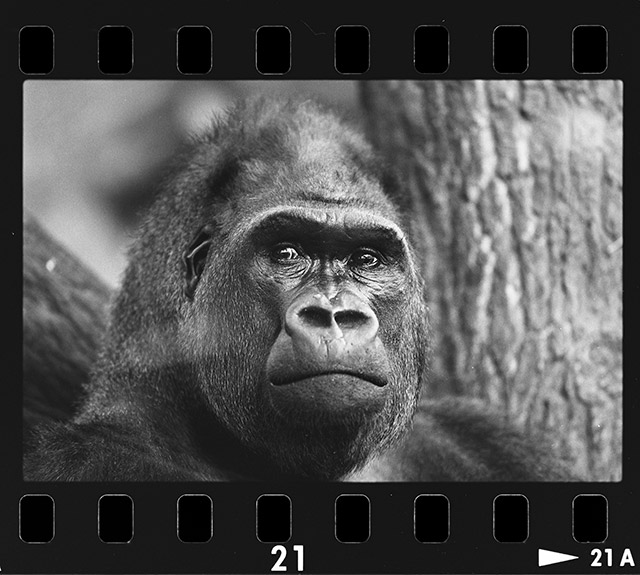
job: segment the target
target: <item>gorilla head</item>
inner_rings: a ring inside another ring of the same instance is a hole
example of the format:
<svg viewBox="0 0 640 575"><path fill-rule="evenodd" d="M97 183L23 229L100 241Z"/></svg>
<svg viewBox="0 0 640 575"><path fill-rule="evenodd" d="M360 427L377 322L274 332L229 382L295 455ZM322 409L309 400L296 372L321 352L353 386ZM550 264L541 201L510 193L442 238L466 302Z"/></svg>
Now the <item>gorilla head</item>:
<svg viewBox="0 0 640 575"><path fill-rule="evenodd" d="M427 351L426 306L407 231L409 225L398 201L394 182L362 136L311 102L276 103L257 100L236 107L208 133L194 141L165 185L150 213L132 253L99 364L85 419L96 415L148 422L163 434L198 444L203 456L214 462L225 441L235 443L238 458L259 456L266 466L290 476L337 480L395 441L410 423L425 368Z"/></svg>

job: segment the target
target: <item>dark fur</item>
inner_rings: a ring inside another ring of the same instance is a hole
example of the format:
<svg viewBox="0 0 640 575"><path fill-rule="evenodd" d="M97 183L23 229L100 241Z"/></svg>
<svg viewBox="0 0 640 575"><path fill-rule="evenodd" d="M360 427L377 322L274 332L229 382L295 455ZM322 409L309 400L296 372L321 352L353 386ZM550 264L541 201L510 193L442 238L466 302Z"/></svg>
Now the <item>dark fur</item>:
<svg viewBox="0 0 640 575"><path fill-rule="evenodd" d="M279 103L258 100L239 106L204 136L194 142L173 171L143 225L111 315L110 326L80 411L70 422L41 427L36 448L25 460L25 478L44 480L213 480L266 478L404 480L556 480L567 476L547 451L473 405L454 402L415 406L426 368L428 341L422 285L409 242L397 262L368 283L356 281L338 272L317 271L297 285L286 279L276 281L260 257L262 246L255 238L279 232L278 218L268 222L271 228L258 234L260 219L269 209L294 206L325 211L327 221L364 212L410 232L411 222L398 199L401 195L391 175L358 133L310 102ZM333 397L321 385L309 400L303 383L275 388L266 381L266 372L288 369L291 347L283 328L284 315L300 293L330 292L334 285L352 287L365 309L373 310L379 323L378 342L360 353L381 349L372 367L388 379L381 393L363 386L362 397L338 386ZM318 245L333 250L325 238Z"/></svg>

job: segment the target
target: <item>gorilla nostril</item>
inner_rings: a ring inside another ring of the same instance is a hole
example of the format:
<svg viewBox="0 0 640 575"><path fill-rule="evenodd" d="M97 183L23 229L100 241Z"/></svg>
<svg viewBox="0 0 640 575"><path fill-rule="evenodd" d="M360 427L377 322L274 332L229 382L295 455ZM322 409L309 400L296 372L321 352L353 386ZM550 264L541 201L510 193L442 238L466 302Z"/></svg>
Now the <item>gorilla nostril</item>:
<svg viewBox="0 0 640 575"><path fill-rule="evenodd" d="M316 306L307 306L300 310L298 313L299 318L307 325L315 327L330 327L332 323L333 314L331 310Z"/></svg>
<svg viewBox="0 0 640 575"><path fill-rule="evenodd" d="M336 322L341 329L357 328L363 325L370 319L368 315L362 312L354 310L342 310L335 313L334 316Z"/></svg>

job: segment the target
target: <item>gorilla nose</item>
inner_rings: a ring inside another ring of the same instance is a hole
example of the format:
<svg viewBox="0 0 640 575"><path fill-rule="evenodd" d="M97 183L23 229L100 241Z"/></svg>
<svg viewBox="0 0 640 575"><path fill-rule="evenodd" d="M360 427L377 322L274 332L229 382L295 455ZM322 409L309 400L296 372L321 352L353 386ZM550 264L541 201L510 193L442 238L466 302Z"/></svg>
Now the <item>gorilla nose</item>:
<svg viewBox="0 0 640 575"><path fill-rule="evenodd" d="M353 293L342 292L330 300L325 294L310 294L297 299L287 310L285 321L285 330L295 343L306 347L310 346L319 352L338 360L342 354L348 354L352 348L360 348L369 344L376 338L379 326L377 318L367 303Z"/></svg>

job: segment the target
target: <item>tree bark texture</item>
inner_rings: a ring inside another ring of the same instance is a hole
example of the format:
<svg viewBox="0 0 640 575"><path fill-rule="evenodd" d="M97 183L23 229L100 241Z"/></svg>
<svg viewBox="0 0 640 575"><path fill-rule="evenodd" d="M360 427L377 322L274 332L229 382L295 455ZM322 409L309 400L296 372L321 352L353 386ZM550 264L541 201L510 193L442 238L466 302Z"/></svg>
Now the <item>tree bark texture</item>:
<svg viewBox="0 0 640 575"><path fill-rule="evenodd" d="M482 399L504 411L510 419L529 428L551 430L563 454L572 460L579 475L592 480L621 480L622 420L622 83L615 81L495 81L364 82L361 89L371 140L398 167L418 221L418 249L432 316L433 338L432 377L425 394L453 393Z"/></svg>

